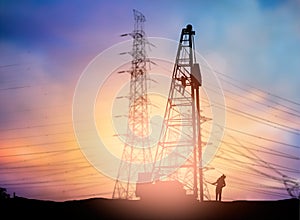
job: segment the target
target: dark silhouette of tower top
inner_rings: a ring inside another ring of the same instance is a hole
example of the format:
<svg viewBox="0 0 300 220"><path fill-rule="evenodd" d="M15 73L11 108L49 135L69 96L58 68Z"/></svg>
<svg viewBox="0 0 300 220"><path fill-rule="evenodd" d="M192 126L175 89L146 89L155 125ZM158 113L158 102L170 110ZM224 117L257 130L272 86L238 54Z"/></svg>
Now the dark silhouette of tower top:
<svg viewBox="0 0 300 220"><path fill-rule="evenodd" d="M193 31L193 28L191 24L187 24L186 28L183 28L182 31L184 34L189 34L190 32L191 35L195 35L195 31Z"/></svg>

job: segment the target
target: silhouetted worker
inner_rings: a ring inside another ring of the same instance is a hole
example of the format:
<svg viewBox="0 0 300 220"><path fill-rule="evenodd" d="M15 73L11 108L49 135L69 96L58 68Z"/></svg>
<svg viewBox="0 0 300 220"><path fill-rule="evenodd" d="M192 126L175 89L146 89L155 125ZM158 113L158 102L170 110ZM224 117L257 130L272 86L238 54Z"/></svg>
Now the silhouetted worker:
<svg viewBox="0 0 300 220"><path fill-rule="evenodd" d="M180 89L178 89L180 93L182 93L183 95L186 85L186 77L184 76L179 77L181 78L175 78L181 82L181 87L178 88Z"/></svg>
<svg viewBox="0 0 300 220"><path fill-rule="evenodd" d="M225 180L226 176L223 174L222 176L218 178L216 182L213 183L213 185L216 185L216 201L221 201L222 195L222 188L226 186Z"/></svg>
<svg viewBox="0 0 300 220"><path fill-rule="evenodd" d="M181 79L180 79L183 87L185 88L186 86L186 78L183 76L181 76Z"/></svg>

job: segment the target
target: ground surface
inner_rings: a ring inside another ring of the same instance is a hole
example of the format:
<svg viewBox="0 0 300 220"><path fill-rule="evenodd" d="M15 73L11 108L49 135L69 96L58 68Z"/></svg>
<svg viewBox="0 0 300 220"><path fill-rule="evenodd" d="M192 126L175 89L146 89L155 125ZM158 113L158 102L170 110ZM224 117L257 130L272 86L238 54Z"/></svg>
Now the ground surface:
<svg viewBox="0 0 300 220"><path fill-rule="evenodd" d="M94 198L83 200L68 201L62 202L44 201L22 198L14 198L0 201L0 211L1 215L6 217L0 219L86 219L84 220L93 219L155 219L182 219L186 220L191 219L268 219L276 220L278 219L291 220L299 220L300 204L298 199L291 199L276 201L243 201L223 202L207 201L200 203L190 201L184 204L174 203L171 204L167 203L161 204L152 201L148 203L141 201L136 201L114 200L99 198Z"/></svg>

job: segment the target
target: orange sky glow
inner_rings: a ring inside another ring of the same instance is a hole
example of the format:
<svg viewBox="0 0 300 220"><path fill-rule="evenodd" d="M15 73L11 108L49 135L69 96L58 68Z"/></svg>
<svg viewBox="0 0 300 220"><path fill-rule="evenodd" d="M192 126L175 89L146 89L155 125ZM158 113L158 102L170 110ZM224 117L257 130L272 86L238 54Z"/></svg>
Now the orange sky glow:
<svg viewBox="0 0 300 220"><path fill-rule="evenodd" d="M15 193L22 192L22 196L27 196L40 199L65 200L83 198L94 196L110 198L115 180L103 174L90 163L81 150L76 141L72 125L71 110L71 100L70 105L59 107L60 111L55 108L51 109L36 109L32 122L14 130L3 131L1 143L1 160L6 169L2 173L2 177L8 188L12 185ZM255 169L276 178L282 178L274 171L272 163L276 164L283 160L269 153L278 151L293 155L282 146L276 146L271 142L244 134L252 134L276 141L280 135L283 140L288 140L289 136L282 136L282 132L275 128L253 120L250 116L246 117L238 111L247 112L269 120L274 120L278 123L293 127L298 123L289 119L289 116L282 111L280 105L277 110L265 104L266 98L254 91L243 92L239 94L224 83L224 91L227 109L226 114L226 127L234 130L226 130L220 146L214 158L204 170L204 175L207 199L214 199L214 187L210 184L219 176L224 173L227 177L227 186L224 190L224 200L247 199L261 199L261 193L272 193L271 187L282 189L278 193L283 196L287 196L282 182L271 179L256 172ZM113 73L105 82L98 95L95 107L95 121L97 125L98 133L108 150L117 157L121 158L124 142L123 134L118 134L115 126L124 127L119 130L126 132L127 124L128 100L125 96L129 93L128 88L129 78L128 74ZM149 114L150 118L156 116L163 117L167 94L159 95L149 93L149 100L154 105L150 107ZM202 102L203 110L202 114L208 117L212 117L208 101L203 90L203 98ZM209 121L206 125L202 125L202 134L205 142L211 134ZM168 77L169 72L161 68L157 67L150 71L149 75L159 72L161 76ZM69 90L73 90L72 86L68 86L64 88L67 94ZM158 124L149 124L155 129L160 129ZM260 167L265 162L270 163L270 167ZM164 92L168 91L169 85L164 85ZM281 166L290 166L287 162L283 161ZM265 106L260 107L252 103L260 103ZM47 95L56 98L56 93ZM226 90L235 93L230 95ZM149 86L157 86L155 82ZM262 145L266 153L262 153ZM38 123L47 125L41 127ZM32 90L32 95L37 90ZM212 147L208 144L206 148ZM244 97L242 102L240 97ZM87 130L87 139L89 131Z"/></svg>

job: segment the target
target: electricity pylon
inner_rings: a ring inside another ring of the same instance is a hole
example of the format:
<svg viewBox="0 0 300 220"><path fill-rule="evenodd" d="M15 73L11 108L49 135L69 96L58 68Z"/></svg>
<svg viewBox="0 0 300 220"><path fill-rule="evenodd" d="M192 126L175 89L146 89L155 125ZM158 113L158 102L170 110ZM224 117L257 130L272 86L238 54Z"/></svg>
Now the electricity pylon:
<svg viewBox="0 0 300 220"><path fill-rule="evenodd" d="M131 68L128 72L130 73L130 83L129 106L127 130L127 134L118 173L113 192L113 198L124 199L135 199L135 184L137 181L137 173L151 173L151 169L146 166L147 163L153 162L150 146L149 135L148 110L147 81L147 72L146 65L149 60L146 56L145 46L147 41L144 29L145 16L137 10L133 10L135 23L133 32L129 34L124 34L120 36L131 36L133 39L132 51L129 53L132 55ZM138 168L134 165L139 165Z"/></svg>
<svg viewBox="0 0 300 220"><path fill-rule="evenodd" d="M203 189L202 156L201 123L205 121L205 117L200 117L200 95L199 90L202 83L200 67L196 60L194 44L194 39L195 31L192 30L192 25L189 24L182 30L173 71L170 89L166 107L162 129L154 161L153 175L154 180L176 180L181 182L186 190L187 194L193 195L197 199L203 202Z"/></svg>

